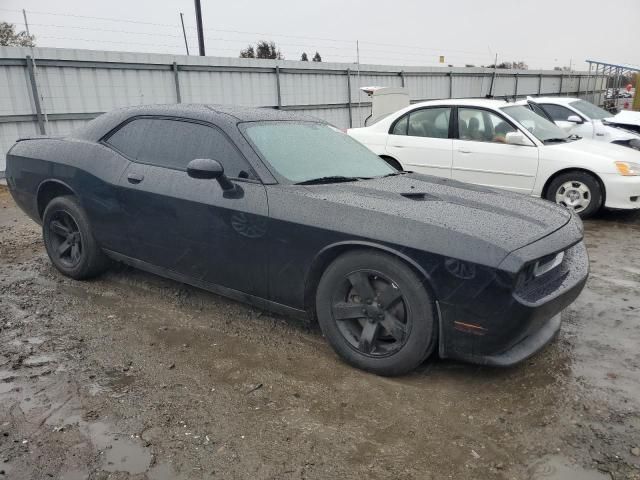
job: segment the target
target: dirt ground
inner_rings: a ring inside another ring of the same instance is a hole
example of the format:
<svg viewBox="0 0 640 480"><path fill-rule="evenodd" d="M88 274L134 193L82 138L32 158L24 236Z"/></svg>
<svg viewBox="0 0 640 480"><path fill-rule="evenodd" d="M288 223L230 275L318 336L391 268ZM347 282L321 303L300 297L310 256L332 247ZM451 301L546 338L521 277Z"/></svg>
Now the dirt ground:
<svg viewBox="0 0 640 480"><path fill-rule="evenodd" d="M483 368L450 361L431 361L409 376L393 379L377 377L346 366L331 351L316 327L274 316L203 291L121 266L93 281L79 283L62 276L48 263L38 227L15 207L5 187L0 187L0 478L15 479L340 479L640 479L640 214L607 213L585 224L592 271L586 290L564 314L560 338L528 362L511 369Z"/></svg>

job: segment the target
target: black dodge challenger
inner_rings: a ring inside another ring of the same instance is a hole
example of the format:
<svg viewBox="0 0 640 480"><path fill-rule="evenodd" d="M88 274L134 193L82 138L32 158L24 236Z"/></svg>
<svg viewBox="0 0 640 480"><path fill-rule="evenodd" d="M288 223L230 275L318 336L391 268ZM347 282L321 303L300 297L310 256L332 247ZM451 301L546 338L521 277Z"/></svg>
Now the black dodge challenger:
<svg viewBox="0 0 640 480"><path fill-rule="evenodd" d="M383 375L398 375L413 369L432 354L490 365L510 365L529 357L553 339L560 327L560 312L579 296L589 273L581 220L567 210L549 202L409 172L399 172L338 129L315 119L272 110L199 105L129 107L102 115L65 138L42 137L19 140L7 154L7 182L17 204L43 227L44 244L53 264L64 274L79 280L99 274L114 260L277 312L315 318L332 347L349 364Z"/></svg>

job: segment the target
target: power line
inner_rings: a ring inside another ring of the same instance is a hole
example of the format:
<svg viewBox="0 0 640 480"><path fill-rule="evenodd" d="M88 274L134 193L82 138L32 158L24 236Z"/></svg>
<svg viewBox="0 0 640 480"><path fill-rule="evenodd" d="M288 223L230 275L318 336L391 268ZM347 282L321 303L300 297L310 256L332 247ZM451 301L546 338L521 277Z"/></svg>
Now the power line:
<svg viewBox="0 0 640 480"><path fill-rule="evenodd" d="M398 61L419 62L421 58L431 58L424 52L431 52L435 55L444 55L452 61L460 61L480 63L485 63L485 53L481 51L445 49L439 48L428 48L411 45L377 42L363 40L359 42L364 56L368 58L391 59ZM317 43L281 43L280 46L288 48L300 47L321 50L348 50L357 41L353 40L287 34L224 29L206 28L205 31L213 32L309 40ZM178 25L127 19L29 10L29 15L39 15L97 20L110 22L152 26L176 29ZM183 36L168 33L142 32L136 32L118 29L85 27L73 25L57 25L42 23L30 23L39 26L57 28L68 28L137 35L179 38ZM145 45L150 46L162 46L177 47L177 45L157 44L147 44L139 42L123 42L100 40L79 39L68 37L58 37L35 34L40 38L45 38L75 40L86 42ZM205 37L218 42L252 43L256 40L234 39L219 37ZM383 46L392 50L375 48L375 53L369 53L368 45ZM352 55L329 54L333 57L353 59ZM542 57L526 55L525 59L542 59L549 61L549 57ZM20 14L22 10L1 8L0 11L10 12ZM521 56L506 52L501 52L501 56L515 58ZM230 51L234 49L216 47L215 50ZM317 41L330 42L333 44L318 44ZM186 28L192 30L197 28L188 26ZM403 51L393 51L399 48ZM336 46L341 43L345 46ZM381 53L392 55L379 55Z"/></svg>

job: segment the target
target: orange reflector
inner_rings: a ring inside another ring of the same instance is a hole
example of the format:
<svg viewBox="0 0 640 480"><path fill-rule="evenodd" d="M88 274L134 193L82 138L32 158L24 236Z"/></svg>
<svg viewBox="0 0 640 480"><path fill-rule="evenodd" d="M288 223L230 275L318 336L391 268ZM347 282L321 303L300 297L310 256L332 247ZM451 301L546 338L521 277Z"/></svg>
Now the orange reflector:
<svg viewBox="0 0 640 480"><path fill-rule="evenodd" d="M471 333L477 335L484 335L487 331L487 329L481 326L458 321L454 321L454 325L456 330L462 331L467 333Z"/></svg>

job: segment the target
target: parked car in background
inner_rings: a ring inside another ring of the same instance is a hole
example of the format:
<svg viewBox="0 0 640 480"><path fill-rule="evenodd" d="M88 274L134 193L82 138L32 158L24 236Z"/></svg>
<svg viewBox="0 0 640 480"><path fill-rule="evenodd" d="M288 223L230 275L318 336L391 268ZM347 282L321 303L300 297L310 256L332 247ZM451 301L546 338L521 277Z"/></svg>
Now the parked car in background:
<svg viewBox="0 0 640 480"><path fill-rule="evenodd" d="M625 129L629 131L632 131L637 134L640 134L640 112L627 110L622 110L611 118L607 118L606 121L612 124Z"/></svg>
<svg viewBox="0 0 640 480"><path fill-rule="evenodd" d="M368 127L351 129L347 132L399 170L409 170L512 191L529 195L542 197L572 209L584 218L594 215L602 206L621 209L640 209L640 152L629 148L570 136L554 124L522 105L515 105L503 101L482 99L453 99L418 103L401 110Z"/></svg>
<svg viewBox="0 0 640 480"><path fill-rule="evenodd" d="M632 131L623 128L616 121L610 112L581 99L566 97L530 97L525 101L517 102L517 104L525 104L538 113L544 112L544 116L552 119L559 126L569 133L583 137L622 145L640 150L640 135Z"/></svg>
<svg viewBox="0 0 640 480"><path fill-rule="evenodd" d="M66 138L41 137L19 141L9 152L7 160L8 185L17 204L42 227L45 247L54 266L64 274L79 280L101 273L112 259L271 310L292 315L316 318L333 349L350 364L383 375L395 375L410 371L435 351L441 356L494 365L508 365L524 360L553 339L560 327L560 311L575 299L587 281L588 265L581 220L567 210L539 200L424 175L399 172L338 129L312 118L264 109L177 105L133 107L102 115Z"/></svg>

